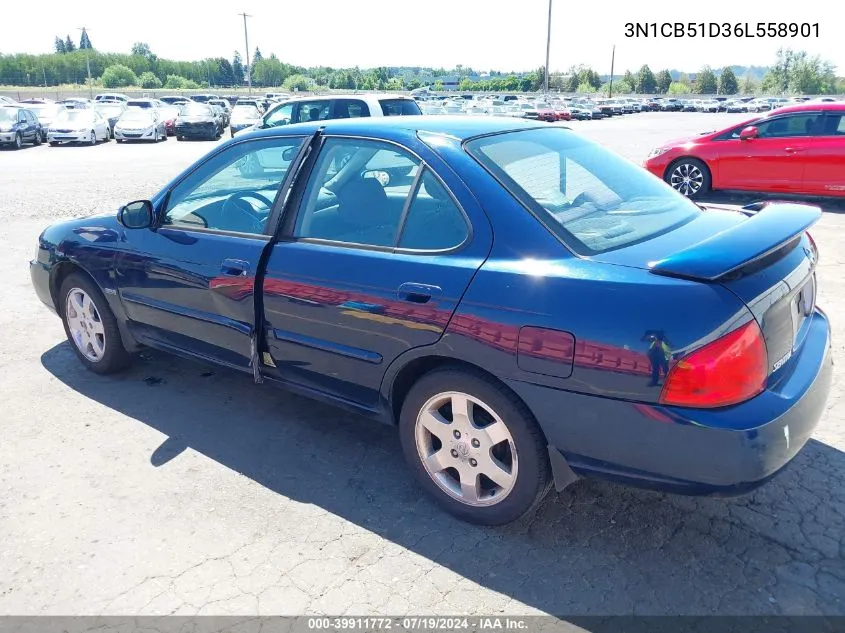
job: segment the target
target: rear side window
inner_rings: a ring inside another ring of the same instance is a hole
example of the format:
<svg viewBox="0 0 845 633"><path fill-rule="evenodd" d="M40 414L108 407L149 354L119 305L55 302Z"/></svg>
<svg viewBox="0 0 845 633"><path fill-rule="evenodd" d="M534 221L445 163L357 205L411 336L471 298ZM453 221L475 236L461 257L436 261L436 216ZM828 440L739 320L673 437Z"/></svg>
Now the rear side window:
<svg viewBox="0 0 845 633"><path fill-rule="evenodd" d="M352 100L343 99L335 101L335 118L351 118L366 117L370 116L369 110L367 106L363 101L357 100Z"/></svg>
<svg viewBox="0 0 845 633"><path fill-rule="evenodd" d="M425 169L408 210L407 215L398 244L398 248L418 250L448 250L459 246L468 238L469 234L466 222L462 213L446 189L429 169Z"/></svg>
<svg viewBox="0 0 845 633"><path fill-rule="evenodd" d="M418 115L422 114L418 104L414 100L408 99L383 99L379 101L385 116L414 115Z"/></svg>
<svg viewBox="0 0 845 633"><path fill-rule="evenodd" d="M525 206L574 251L586 255L601 253L644 241L670 231L692 220L700 212L696 206L658 179L649 177L638 167L600 146L560 128L545 128L480 137L466 142L466 149Z"/></svg>

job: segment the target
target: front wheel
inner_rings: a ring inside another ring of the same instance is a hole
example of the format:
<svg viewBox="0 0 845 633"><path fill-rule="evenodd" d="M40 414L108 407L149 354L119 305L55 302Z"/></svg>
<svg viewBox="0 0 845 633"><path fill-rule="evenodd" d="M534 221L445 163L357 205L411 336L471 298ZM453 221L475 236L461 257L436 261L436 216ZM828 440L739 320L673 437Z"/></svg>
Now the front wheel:
<svg viewBox="0 0 845 633"><path fill-rule="evenodd" d="M20 132L16 133L13 145L14 149L17 150L21 149L23 144L23 140L22 136Z"/></svg>
<svg viewBox="0 0 845 633"><path fill-rule="evenodd" d="M400 419L400 436L404 455L417 481L434 500L452 514L468 522L483 525L499 525L515 521L535 508L551 488L551 474L544 438L530 412L523 403L488 377L470 371L449 368L435 371L422 377L411 389L403 404Z"/></svg>
<svg viewBox="0 0 845 633"><path fill-rule="evenodd" d="M96 145L97 141L96 134L94 130L90 130L90 136L88 140L89 145L93 146Z"/></svg>
<svg viewBox="0 0 845 633"><path fill-rule="evenodd" d="M131 357L123 345L116 320L104 296L91 279L80 273L72 273L62 283L60 293L60 302L62 318L67 337L71 343L76 354L85 367L94 372L102 374L114 373L127 365Z"/></svg>
<svg viewBox="0 0 845 633"><path fill-rule="evenodd" d="M711 177L709 169L704 162L694 158L683 158L674 162L668 167L664 176L664 180L680 193L689 198L696 198L708 192L711 187Z"/></svg>

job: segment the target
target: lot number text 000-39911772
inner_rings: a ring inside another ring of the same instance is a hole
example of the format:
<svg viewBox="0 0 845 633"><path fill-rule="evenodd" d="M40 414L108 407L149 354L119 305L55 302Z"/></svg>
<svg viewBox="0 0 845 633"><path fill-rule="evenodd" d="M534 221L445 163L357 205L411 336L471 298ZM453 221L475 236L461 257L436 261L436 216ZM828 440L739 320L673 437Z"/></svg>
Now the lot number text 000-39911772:
<svg viewBox="0 0 845 633"><path fill-rule="evenodd" d="M799 37L804 38L819 37L819 23L773 22L762 22L754 23L742 22L734 23L726 22L722 23L714 22L666 22L634 23L630 22L625 24L624 31L624 36L628 38L690 38L701 37L718 38L722 37L753 38L774 38Z"/></svg>

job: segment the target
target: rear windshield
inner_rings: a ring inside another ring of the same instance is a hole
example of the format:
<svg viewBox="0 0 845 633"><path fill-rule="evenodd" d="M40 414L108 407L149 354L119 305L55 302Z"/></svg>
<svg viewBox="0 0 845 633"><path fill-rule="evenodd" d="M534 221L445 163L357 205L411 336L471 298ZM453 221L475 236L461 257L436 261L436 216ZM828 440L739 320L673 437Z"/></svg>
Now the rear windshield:
<svg viewBox="0 0 845 633"><path fill-rule="evenodd" d="M700 212L696 206L660 180L604 148L563 129L550 127L477 138L466 143L467 150L518 199L575 252L585 255L598 254L647 240L669 231L693 219Z"/></svg>
<svg viewBox="0 0 845 633"><path fill-rule="evenodd" d="M384 99L379 101L385 116L410 115L420 115L421 111L416 101L409 99Z"/></svg>

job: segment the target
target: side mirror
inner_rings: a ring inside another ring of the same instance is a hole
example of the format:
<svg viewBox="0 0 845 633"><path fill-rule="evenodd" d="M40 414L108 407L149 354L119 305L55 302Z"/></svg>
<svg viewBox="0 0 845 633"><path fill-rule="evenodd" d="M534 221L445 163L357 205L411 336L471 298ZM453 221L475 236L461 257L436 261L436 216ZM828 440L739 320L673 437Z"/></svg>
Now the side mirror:
<svg viewBox="0 0 845 633"><path fill-rule="evenodd" d="M290 147L284 150L282 154L282 157L284 161L288 162L292 161L295 157L297 153L299 148Z"/></svg>
<svg viewBox="0 0 845 633"><path fill-rule="evenodd" d="M153 208L152 203L148 200L139 200L128 204L121 207L118 212L118 220L125 228L132 229L140 229L152 227L153 221Z"/></svg>
<svg viewBox="0 0 845 633"><path fill-rule="evenodd" d="M758 137L758 128L755 126L748 126L741 131L739 136L740 140L750 140Z"/></svg>

